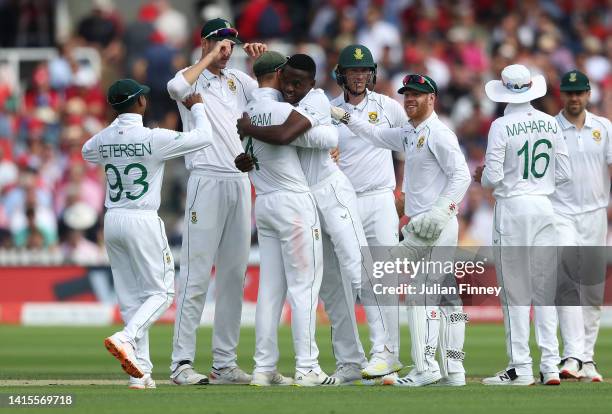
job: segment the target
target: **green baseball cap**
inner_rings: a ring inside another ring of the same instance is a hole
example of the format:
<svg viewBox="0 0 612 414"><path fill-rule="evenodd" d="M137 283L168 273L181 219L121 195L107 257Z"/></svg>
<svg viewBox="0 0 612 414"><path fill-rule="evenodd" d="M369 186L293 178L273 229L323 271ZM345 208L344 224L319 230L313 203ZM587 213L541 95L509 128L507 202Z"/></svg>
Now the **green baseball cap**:
<svg viewBox="0 0 612 414"><path fill-rule="evenodd" d="M341 70L348 68L367 68L376 69L376 65L374 61L370 50L365 46L358 44L353 44L344 48L341 52L338 59L338 69Z"/></svg>
<svg viewBox="0 0 612 414"><path fill-rule="evenodd" d="M206 22L203 26L201 32L201 38L203 38L217 41L220 40L228 39L232 41L237 44L241 44L243 43L238 37L238 32L227 20L220 18L216 18Z"/></svg>
<svg viewBox="0 0 612 414"><path fill-rule="evenodd" d="M565 92L574 91L587 91L591 89L589 80L587 76L583 73L577 70L573 70L564 74L561 79L560 90Z"/></svg>
<svg viewBox="0 0 612 414"><path fill-rule="evenodd" d="M107 101L113 108L119 111L127 109L137 100L138 96L147 94L151 91L148 86L140 84L132 79L121 79L114 82L109 88L107 94Z"/></svg>
<svg viewBox="0 0 612 414"><path fill-rule="evenodd" d="M436 95L438 94L438 90L437 85L429 76L417 74L410 74L405 76L402 82L403 85L398 91L399 94L403 94L407 89L410 89L425 93L433 93Z"/></svg>
<svg viewBox="0 0 612 414"><path fill-rule="evenodd" d="M262 75L273 72L285 65L288 59L280 53L273 51L266 51L260 56L256 59L253 65L253 71L256 77L262 76Z"/></svg>

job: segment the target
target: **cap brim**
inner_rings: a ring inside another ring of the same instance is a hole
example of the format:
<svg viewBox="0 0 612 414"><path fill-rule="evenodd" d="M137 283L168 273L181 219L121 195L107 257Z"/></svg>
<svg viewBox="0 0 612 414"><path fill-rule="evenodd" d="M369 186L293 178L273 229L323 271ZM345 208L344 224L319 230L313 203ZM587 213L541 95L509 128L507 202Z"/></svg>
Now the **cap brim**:
<svg viewBox="0 0 612 414"><path fill-rule="evenodd" d="M399 94L402 94L408 89L414 90L420 92L429 94L430 93L435 93L428 89L427 85L423 85L415 84L414 83L401 87L398 91Z"/></svg>
<svg viewBox="0 0 612 414"><path fill-rule="evenodd" d="M218 41L224 40L226 39L231 41L235 43L236 44L243 44L244 42L240 40L240 39L236 37L224 36L212 36L207 39Z"/></svg>
<svg viewBox="0 0 612 414"><path fill-rule="evenodd" d="M540 75L537 75L532 78L532 84L531 88L523 92L513 92L505 87L501 80L490 80L485 86L485 92L488 98L494 102L511 103L525 103L541 97L545 95L547 90L546 82L544 76Z"/></svg>
<svg viewBox="0 0 612 414"><path fill-rule="evenodd" d="M588 91L592 88L584 86L567 86L565 87L560 87L560 91L564 92L579 91Z"/></svg>

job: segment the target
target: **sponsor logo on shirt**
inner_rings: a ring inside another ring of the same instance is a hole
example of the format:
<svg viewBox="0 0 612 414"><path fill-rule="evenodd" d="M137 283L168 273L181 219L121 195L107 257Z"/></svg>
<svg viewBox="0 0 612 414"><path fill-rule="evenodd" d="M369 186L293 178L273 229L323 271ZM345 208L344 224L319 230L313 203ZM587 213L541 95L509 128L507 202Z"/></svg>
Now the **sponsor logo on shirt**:
<svg viewBox="0 0 612 414"><path fill-rule="evenodd" d="M601 132L598 130L593 130L592 134L594 141L599 143L601 140Z"/></svg>
<svg viewBox="0 0 612 414"><path fill-rule="evenodd" d="M368 114L369 122L373 124L378 122L378 113L376 112L369 112Z"/></svg>

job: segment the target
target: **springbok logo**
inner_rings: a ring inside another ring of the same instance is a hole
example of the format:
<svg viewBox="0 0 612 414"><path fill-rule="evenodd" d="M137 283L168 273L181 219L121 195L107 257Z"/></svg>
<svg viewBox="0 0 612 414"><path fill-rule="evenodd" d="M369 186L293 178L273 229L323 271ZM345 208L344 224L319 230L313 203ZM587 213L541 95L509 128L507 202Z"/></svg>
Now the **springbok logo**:
<svg viewBox="0 0 612 414"><path fill-rule="evenodd" d="M573 73L570 73L569 82L576 82L577 78L576 76L577 76L575 72L571 72Z"/></svg>
<svg viewBox="0 0 612 414"><path fill-rule="evenodd" d="M362 48L356 48L353 57L358 60L362 60L364 57L364 55L361 49Z"/></svg>
<svg viewBox="0 0 612 414"><path fill-rule="evenodd" d="M235 92L236 92L236 86L233 80L232 79L228 79L227 83L230 90L230 91Z"/></svg>

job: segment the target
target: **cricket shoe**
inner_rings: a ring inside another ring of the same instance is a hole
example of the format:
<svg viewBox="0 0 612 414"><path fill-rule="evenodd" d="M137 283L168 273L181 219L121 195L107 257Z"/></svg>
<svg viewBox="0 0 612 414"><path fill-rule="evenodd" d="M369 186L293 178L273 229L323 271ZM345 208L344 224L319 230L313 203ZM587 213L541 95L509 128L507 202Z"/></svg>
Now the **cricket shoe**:
<svg viewBox="0 0 612 414"><path fill-rule="evenodd" d="M596 370L596 365L593 361L589 361L584 363L580 372L580 376L581 376L580 380L584 382L602 382L603 378L601 374Z"/></svg>
<svg viewBox="0 0 612 414"><path fill-rule="evenodd" d="M122 368L130 377L141 378L145 375L139 366L136 359L134 346L128 341L122 341L123 333L118 332L104 340L104 345L109 352L118 360L120 361Z"/></svg>
<svg viewBox="0 0 612 414"><path fill-rule="evenodd" d="M569 357L563 360L560 369L559 375L561 379L580 379L580 373L582 363L577 359Z"/></svg>
<svg viewBox="0 0 612 414"><path fill-rule="evenodd" d="M395 355L385 349L383 352L375 353L370 360L367 365L362 371L363 378L369 379L384 376L401 370L403 366L397 359Z"/></svg>
<svg viewBox="0 0 612 414"><path fill-rule="evenodd" d="M536 384L532 375L517 375L515 369L511 367L511 369L499 372L494 376L482 379L482 383L485 385L500 386L530 386Z"/></svg>
<svg viewBox="0 0 612 414"><path fill-rule="evenodd" d="M374 385L375 381L370 379L363 379L360 365L351 363L344 364L340 364L335 371L330 377L336 380L335 385L345 386L352 385Z"/></svg>
<svg viewBox="0 0 612 414"><path fill-rule="evenodd" d="M450 373L446 376L441 378L441 379L435 386L449 386L458 387L466 385L465 373L459 372L457 373Z"/></svg>
<svg viewBox="0 0 612 414"><path fill-rule="evenodd" d="M156 389L156 383L152 378L150 374L145 374L142 378L138 378L130 377L129 382L129 389Z"/></svg>
<svg viewBox="0 0 612 414"><path fill-rule="evenodd" d="M218 369L213 367L209 376L210 384L221 385L227 385L231 384L238 385L245 385L250 384L252 379L252 375L247 374L237 366Z"/></svg>
<svg viewBox="0 0 612 414"><path fill-rule="evenodd" d="M338 379L329 376L322 371L318 373L313 370L311 370L306 373L297 370L294 379L294 386L303 386L307 387L316 386L335 386L339 385Z"/></svg>
<svg viewBox="0 0 612 414"><path fill-rule="evenodd" d="M440 371L424 371L420 372L415 369L412 369L409 374L403 377L397 379L393 385L401 387L420 387L435 384L442 378Z"/></svg>
<svg viewBox="0 0 612 414"><path fill-rule="evenodd" d="M383 376L381 381L382 385L394 385L395 383L399 378L399 376L397 372L394 372Z"/></svg>
<svg viewBox="0 0 612 414"><path fill-rule="evenodd" d="M542 385L546 385L557 386L561 384L559 373L553 372L555 373L544 373L540 372L540 382Z"/></svg>
<svg viewBox="0 0 612 414"><path fill-rule="evenodd" d="M251 379L250 385L255 386L284 386L293 385L293 378L285 377L281 374L276 371L271 372L254 372Z"/></svg>
<svg viewBox="0 0 612 414"><path fill-rule="evenodd" d="M182 364L176 368L170 377L171 382L176 385L205 385L209 384L209 379L204 375L197 373L190 364Z"/></svg>

